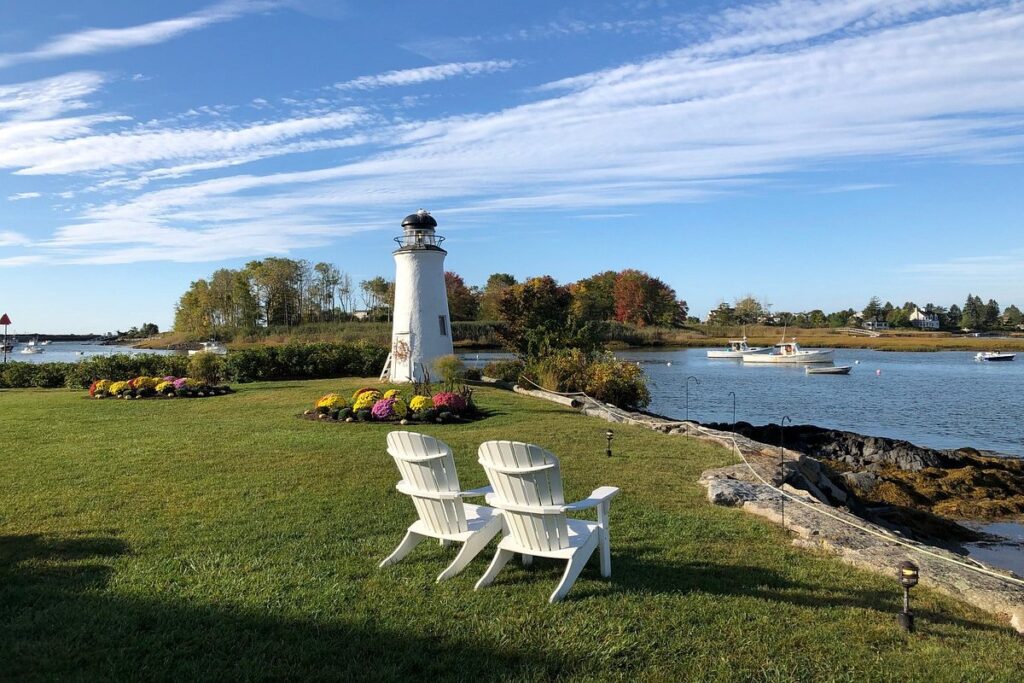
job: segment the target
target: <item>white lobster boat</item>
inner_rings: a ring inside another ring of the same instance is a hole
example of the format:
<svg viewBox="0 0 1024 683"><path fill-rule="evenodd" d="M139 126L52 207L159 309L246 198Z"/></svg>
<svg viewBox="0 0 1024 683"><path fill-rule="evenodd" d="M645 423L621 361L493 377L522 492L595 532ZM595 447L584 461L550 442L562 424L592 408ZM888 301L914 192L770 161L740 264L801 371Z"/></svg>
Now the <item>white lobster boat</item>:
<svg viewBox="0 0 1024 683"><path fill-rule="evenodd" d="M777 343L771 353L756 353L744 354L742 358L744 363L775 364L804 364L827 363L833 362L834 350L830 349L801 349L795 339L789 342Z"/></svg>
<svg viewBox="0 0 1024 683"><path fill-rule="evenodd" d="M215 355L219 355L224 356L228 354L227 348L218 342L214 341L201 342L201 349L188 350L188 355L191 356L203 353L211 353Z"/></svg>
<svg viewBox="0 0 1024 683"><path fill-rule="evenodd" d="M1004 352L995 351L993 352L980 352L975 355L975 360L980 361L994 362L1003 361L1013 361L1016 354Z"/></svg>
<svg viewBox="0 0 1024 683"><path fill-rule="evenodd" d="M760 353L766 353L771 351L771 347L750 347L747 343L747 337L740 340L728 340L728 349L716 349L707 351L707 358L712 359L741 359L745 354Z"/></svg>

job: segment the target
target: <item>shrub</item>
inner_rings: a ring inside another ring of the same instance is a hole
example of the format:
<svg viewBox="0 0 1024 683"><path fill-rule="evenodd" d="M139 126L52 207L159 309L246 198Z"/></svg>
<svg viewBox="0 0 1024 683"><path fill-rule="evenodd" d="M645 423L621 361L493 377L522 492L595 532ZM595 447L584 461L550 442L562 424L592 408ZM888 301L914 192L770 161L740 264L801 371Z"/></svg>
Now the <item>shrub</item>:
<svg viewBox="0 0 1024 683"><path fill-rule="evenodd" d="M189 359L188 366L188 375L197 379L203 383L213 385L220 382L224 374L224 361L223 357L213 353L205 352L193 354Z"/></svg>
<svg viewBox="0 0 1024 683"><path fill-rule="evenodd" d="M435 368L441 377L444 388L449 391L453 390L465 376L466 368L463 362L454 353L440 357L434 361Z"/></svg>
<svg viewBox="0 0 1024 683"><path fill-rule="evenodd" d="M588 368L584 391L595 399L624 408L642 409L649 405L651 398L642 369L635 364L619 361L607 354L592 362Z"/></svg>
<svg viewBox="0 0 1024 683"><path fill-rule="evenodd" d="M587 381L587 373L592 357L578 349L566 349L551 354L531 362L525 372L527 376L543 388L557 392L570 392L583 391Z"/></svg>
<svg viewBox="0 0 1024 683"><path fill-rule="evenodd" d="M255 347L233 352L226 358L225 372L232 381L245 382L265 380L330 378L345 376L370 376L378 374L386 359L388 348L366 342L320 343L293 343L282 346Z"/></svg>
<svg viewBox="0 0 1024 683"><path fill-rule="evenodd" d="M483 370L483 374L492 378L511 383L517 383L525 368L524 362L517 360L500 360L488 363Z"/></svg>

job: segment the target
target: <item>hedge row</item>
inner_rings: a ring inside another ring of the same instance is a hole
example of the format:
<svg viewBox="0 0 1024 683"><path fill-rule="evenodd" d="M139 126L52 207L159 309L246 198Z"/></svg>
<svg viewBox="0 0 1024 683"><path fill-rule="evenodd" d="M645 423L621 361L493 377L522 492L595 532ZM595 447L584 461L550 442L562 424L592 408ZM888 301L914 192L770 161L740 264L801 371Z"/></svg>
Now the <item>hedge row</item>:
<svg viewBox="0 0 1024 683"><path fill-rule="evenodd" d="M388 352L386 347L359 342L340 343L291 344L277 347L260 347L236 351L221 360L223 367L222 375L234 383L264 380L332 378L347 376L376 376L382 368ZM12 362L0 367L0 388L25 388L29 387L87 389L93 381L100 379L126 379L141 376L187 376L189 357L182 355L135 354L117 354L90 358L77 363L34 363Z"/></svg>

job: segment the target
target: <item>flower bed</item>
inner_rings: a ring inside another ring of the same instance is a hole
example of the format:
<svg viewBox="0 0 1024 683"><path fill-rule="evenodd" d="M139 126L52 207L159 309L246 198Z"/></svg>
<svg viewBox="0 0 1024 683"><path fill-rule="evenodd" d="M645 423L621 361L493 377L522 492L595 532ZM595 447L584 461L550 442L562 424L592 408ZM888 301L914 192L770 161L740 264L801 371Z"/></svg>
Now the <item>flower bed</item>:
<svg viewBox="0 0 1024 683"><path fill-rule="evenodd" d="M358 422L377 422L407 424L471 422L484 416L473 402L472 391L467 386L456 392L444 391L429 394L415 394L410 390L403 394L402 389L392 388L382 392L374 388L366 387L358 390L348 399L337 393L329 393L319 398L312 409L305 410L303 417L307 419L349 423Z"/></svg>
<svg viewBox="0 0 1024 683"><path fill-rule="evenodd" d="M235 393L228 385L212 385L189 378L177 378L172 376L156 377L141 376L126 381L96 380L89 386L88 393L91 398L99 399L108 398L130 399L173 398L201 398Z"/></svg>

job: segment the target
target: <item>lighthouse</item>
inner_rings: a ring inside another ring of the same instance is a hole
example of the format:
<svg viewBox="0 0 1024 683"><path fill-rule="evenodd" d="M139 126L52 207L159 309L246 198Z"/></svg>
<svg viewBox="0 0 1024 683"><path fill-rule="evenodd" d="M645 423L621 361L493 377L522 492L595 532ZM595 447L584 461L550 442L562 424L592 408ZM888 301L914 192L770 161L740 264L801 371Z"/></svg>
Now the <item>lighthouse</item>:
<svg viewBox="0 0 1024 683"><path fill-rule="evenodd" d="M392 340L391 350L381 377L393 383L404 383L426 380L428 373L434 375L433 363L439 357L453 353L449 311L444 274L444 260L447 253L440 245L445 239L436 234L437 221L426 211L422 209L402 220L403 235L394 239L399 246L393 253L396 266Z"/></svg>

